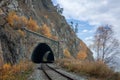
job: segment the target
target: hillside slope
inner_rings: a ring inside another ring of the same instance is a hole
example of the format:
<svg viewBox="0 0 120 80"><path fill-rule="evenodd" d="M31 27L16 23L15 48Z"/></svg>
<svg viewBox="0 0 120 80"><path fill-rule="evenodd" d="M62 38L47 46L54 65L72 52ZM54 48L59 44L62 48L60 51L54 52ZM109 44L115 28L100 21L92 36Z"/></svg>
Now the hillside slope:
<svg viewBox="0 0 120 80"><path fill-rule="evenodd" d="M3 59L5 62L9 62L14 64L24 57L24 52L22 51L27 51L25 52L29 51L24 49L21 51L21 45L24 45L22 41L21 43L21 39L23 42L24 40L15 28L11 28L11 27L10 23L6 19L9 13L13 11L17 14L17 15L26 17L27 19L31 19L35 20L39 27L41 27L45 25L50 28L51 35L54 36L50 38L52 38L63 42L60 43L60 49L61 57L63 57L64 48L65 49L66 49L70 52L73 57L80 56L80 54L84 53L88 56L84 57L86 58L84 59L93 60L92 53L82 40L79 39L74 32L67 23L64 17L65 16L60 15L57 11L55 7L52 3L51 0L1 0L0 3L0 36L1 54L3 55ZM43 32L39 30L36 32L41 33ZM29 42L29 46L32 46L29 41L26 42ZM20 26L27 27L23 25L22 25ZM16 25L19 26L21 25ZM77 57L80 58L82 57ZM79 52L79 56L78 54Z"/></svg>

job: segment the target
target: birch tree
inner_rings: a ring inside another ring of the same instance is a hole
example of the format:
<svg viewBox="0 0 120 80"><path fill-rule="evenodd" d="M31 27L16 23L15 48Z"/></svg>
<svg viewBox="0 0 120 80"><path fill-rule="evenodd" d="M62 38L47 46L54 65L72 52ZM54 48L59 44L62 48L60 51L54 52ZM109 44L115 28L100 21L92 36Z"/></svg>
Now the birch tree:
<svg viewBox="0 0 120 80"><path fill-rule="evenodd" d="M113 60L116 55L119 54L119 48L120 46L118 40L114 37L114 33L112 29L112 26L106 25L107 26L102 26L98 27L95 33L94 40L93 48L97 56L96 58L97 60L101 60L106 63L111 63L109 62L114 63L115 63L114 60Z"/></svg>

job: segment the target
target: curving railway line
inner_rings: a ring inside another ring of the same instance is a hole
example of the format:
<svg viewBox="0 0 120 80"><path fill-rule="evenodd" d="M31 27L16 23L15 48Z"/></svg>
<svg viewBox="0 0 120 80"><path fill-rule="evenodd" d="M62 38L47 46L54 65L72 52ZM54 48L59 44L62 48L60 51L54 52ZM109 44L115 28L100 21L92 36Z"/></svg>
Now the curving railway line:
<svg viewBox="0 0 120 80"><path fill-rule="evenodd" d="M42 64L41 67L41 69L45 75L48 80L76 80L74 79L69 76L67 76L67 75L62 73L58 71L53 67L52 67L47 64Z"/></svg>

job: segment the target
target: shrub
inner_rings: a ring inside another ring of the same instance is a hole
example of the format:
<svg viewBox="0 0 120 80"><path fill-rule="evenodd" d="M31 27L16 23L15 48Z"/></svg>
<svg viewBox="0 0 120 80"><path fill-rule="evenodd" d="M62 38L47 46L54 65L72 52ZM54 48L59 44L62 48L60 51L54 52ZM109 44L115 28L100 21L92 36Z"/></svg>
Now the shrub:
<svg viewBox="0 0 120 80"><path fill-rule="evenodd" d="M82 51L84 52L80 51L79 52L77 55L77 59L85 60L87 57L87 56L86 52Z"/></svg>
<svg viewBox="0 0 120 80"><path fill-rule="evenodd" d="M67 48L66 49L65 48L63 52L65 57L68 58L73 58Z"/></svg>
<svg viewBox="0 0 120 80"><path fill-rule="evenodd" d="M58 65L60 65L65 68L71 71L76 72L80 74L83 74L88 76L91 78L88 80L120 80L120 73L116 73L111 69L104 63L101 61L92 62L86 61L82 61L75 59L63 59L56 62L60 64Z"/></svg>
<svg viewBox="0 0 120 80"><path fill-rule="evenodd" d="M17 29L19 33L23 36L26 34L24 32L20 30L22 27L26 27L31 30L33 31L37 31L40 30L40 33L44 35L49 38L51 38L57 40L59 39L55 36L52 36L50 28L45 24L40 28L35 20L31 19L33 18L28 19L24 16L19 16L15 13L17 12L11 11L13 12L8 13L7 20L8 22L11 26L12 27L15 29ZM46 19L48 17L46 14Z"/></svg>
<svg viewBox="0 0 120 80"><path fill-rule="evenodd" d="M31 17L28 21L27 25L28 29L35 31L36 31L40 28L39 27L36 22L37 21L34 21Z"/></svg>
<svg viewBox="0 0 120 80"><path fill-rule="evenodd" d="M29 76L32 71L32 63L30 62L21 61L20 63L12 66L9 64L4 64L1 69L0 72L3 74L0 74L0 80L27 80L28 74Z"/></svg>
<svg viewBox="0 0 120 80"><path fill-rule="evenodd" d="M40 31L41 33L49 38L53 37L52 36L50 28L45 24L40 28Z"/></svg>
<svg viewBox="0 0 120 80"><path fill-rule="evenodd" d="M18 31L22 38L23 37L25 36L25 32L21 30L18 30Z"/></svg>
<svg viewBox="0 0 120 80"><path fill-rule="evenodd" d="M31 30L33 31L37 31L39 28L39 27L36 22L36 21L31 18L29 20L25 17L23 16L19 16L16 14L17 13L13 11L9 13L8 14L7 20L10 25L15 29L20 29L22 27L26 27Z"/></svg>
<svg viewBox="0 0 120 80"><path fill-rule="evenodd" d="M13 11L9 13L8 14L7 20L9 24L13 27L15 24L16 23L18 22L20 18L18 17L14 11Z"/></svg>
<svg viewBox="0 0 120 80"><path fill-rule="evenodd" d="M87 57L87 49L86 45L82 42L81 41L80 46L82 46L76 57L78 59L85 60Z"/></svg>

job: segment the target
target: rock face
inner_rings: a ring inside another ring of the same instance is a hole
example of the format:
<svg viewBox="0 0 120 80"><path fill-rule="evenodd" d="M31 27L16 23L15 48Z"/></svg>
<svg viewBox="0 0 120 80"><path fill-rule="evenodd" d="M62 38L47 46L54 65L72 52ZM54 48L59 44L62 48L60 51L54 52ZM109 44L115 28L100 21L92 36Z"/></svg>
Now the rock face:
<svg viewBox="0 0 120 80"><path fill-rule="evenodd" d="M15 30L12 30L5 20L6 19L2 19L9 13L7 12L13 11L18 12L16 13L22 16L26 16L28 18L32 17L37 22L39 26L43 26L41 25L46 24L50 28L52 35L57 36L59 41L60 41L60 50L61 56L62 58L63 50L66 48L68 48L69 52L75 57L77 54L82 48L82 46L79 44L84 43L78 38L77 37L74 32L67 23L64 17L65 16L60 15L57 11L55 7L52 3L51 0L1 0L0 3L0 7L3 13L1 14L0 15L0 38L2 50L3 57L5 62L15 63L19 60L16 59L21 59L20 56L22 56L28 53L28 50L27 50L23 47L25 46L24 43L25 42L29 43L29 40L25 41L25 39L22 39L22 42L20 36ZM86 48L85 50L87 50L86 53L88 55L86 59L91 60L93 60L92 53L87 47L88 46L83 47ZM23 48L22 52L21 50L21 45ZM27 44L30 46L32 46L32 44ZM30 54L31 52L31 51L29 52ZM4 24L5 23L7 24ZM4 27L1 27L2 26Z"/></svg>

